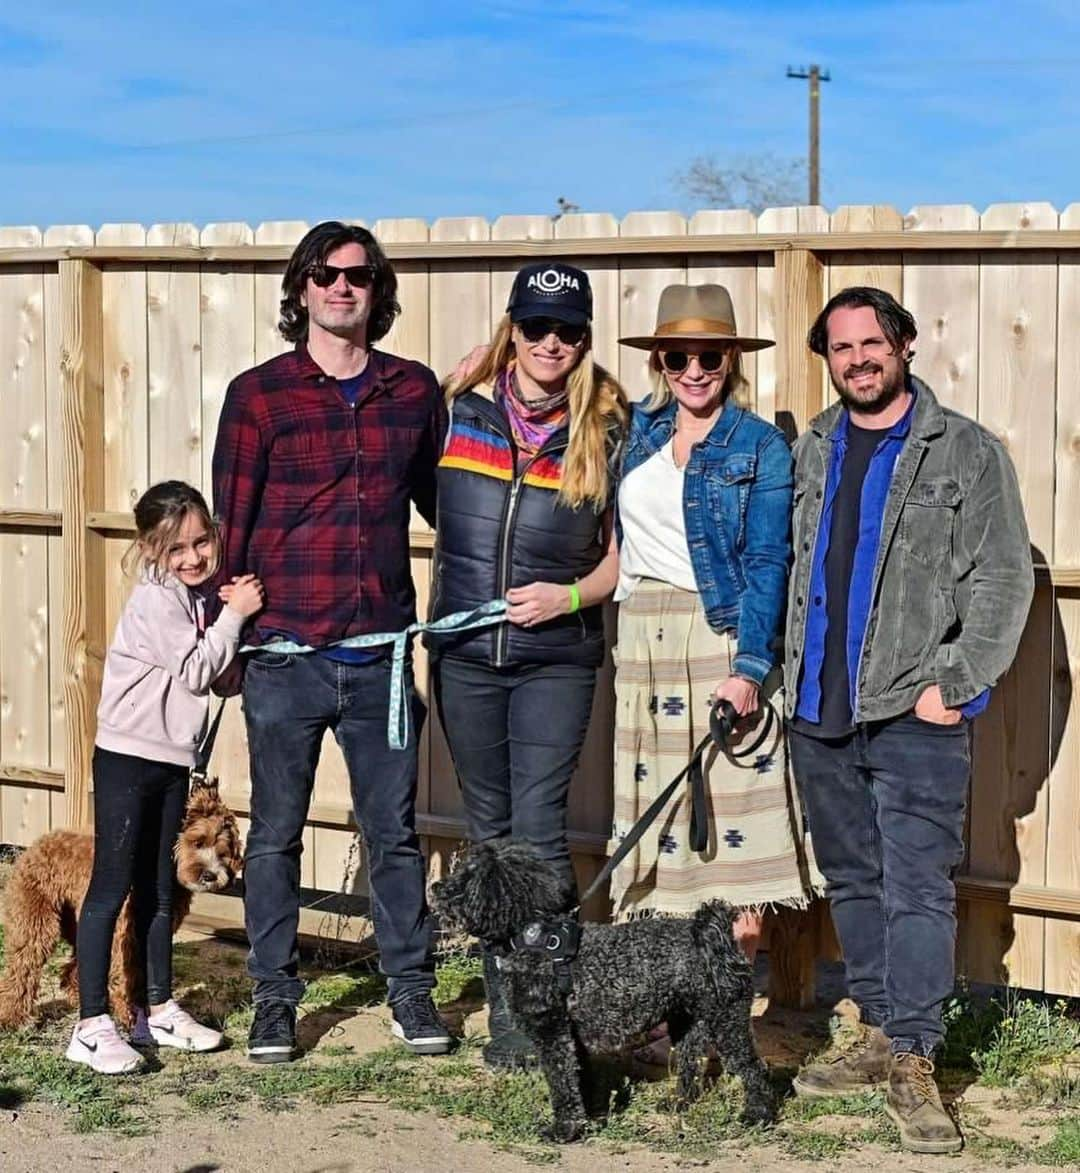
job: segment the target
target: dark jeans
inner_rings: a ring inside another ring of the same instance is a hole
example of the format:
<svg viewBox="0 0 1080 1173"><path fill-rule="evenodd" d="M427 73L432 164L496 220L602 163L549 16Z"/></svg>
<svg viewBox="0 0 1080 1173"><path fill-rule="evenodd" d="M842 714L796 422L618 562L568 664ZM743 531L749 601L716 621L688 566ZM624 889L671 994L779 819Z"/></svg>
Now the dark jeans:
<svg viewBox="0 0 1080 1173"><path fill-rule="evenodd" d="M576 902L576 885L566 835L568 790L588 727L596 678L596 669L570 665L528 665L500 668L446 656L435 664L435 694L440 716L461 785L469 836L474 843L507 836L529 842L560 871L566 889L568 909Z"/></svg>
<svg viewBox="0 0 1080 1173"><path fill-rule="evenodd" d="M113 937L119 912L129 891L132 895L137 964L147 986L139 992L148 1004L164 1004L172 995L172 899L175 869L173 851L186 804L189 771L186 766L152 761L95 747L93 758L95 835L92 875L80 914L77 932L78 981L81 1019L109 1013L108 984Z"/></svg>
<svg viewBox="0 0 1080 1173"><path fill-rule="evenodd" d="M296 1005L305 987L297 974L301 842L324 731L332 729L346 759L354 813L365 843L372 914L382 971L388 978L391 1004L434 987L430 918L426 902L426 870L415 826L418 738L427 711L415 693L411 669L406 672L406 703L410 705L411 725L406 748L392 751L386 742L391 670L387 659L361 665L332 661L319 655L254 655L245 670L243 697L249 744L251 784L251 822L245 853L245 918L250 947L248 970L255 982L254 1001L277 999Z"/></svg>
<svg viewBox="0 0 1080 1173"><path fill-rule="evenodd" d="M956 927L954 873L963 856L963 830L970 771L970 732L967 720L953 726L937 726L910 716L862 726L845 739L819 740L792 730L788 739L795 777L804 799L814 852L826 882L833 918L843 952L850 996L859 1005L864 1022L883 1027L894 1052L909 1051L930 1056L943 1037L942 1006L953 990Z"/></svg>

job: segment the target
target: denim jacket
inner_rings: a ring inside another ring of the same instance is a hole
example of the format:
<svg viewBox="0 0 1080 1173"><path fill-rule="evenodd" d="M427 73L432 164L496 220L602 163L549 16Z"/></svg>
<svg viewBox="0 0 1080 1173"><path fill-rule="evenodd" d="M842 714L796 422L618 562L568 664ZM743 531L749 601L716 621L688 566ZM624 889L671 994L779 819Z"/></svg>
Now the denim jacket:
<svg viewBox="0 0 1080 1173"><path fill-rule="evenodd" d="M793 485L791 453L780 430L729 400L706 438L693 447L685 472L683 506L690 558L708 624L717 632L734 629L737 634L737 653L732 663L734 672L760 684L777 662L791 550L790 521ZM672 401L652 413L634 403L622 469L623 477L661 449L673 434L677 404Z"/></svg>

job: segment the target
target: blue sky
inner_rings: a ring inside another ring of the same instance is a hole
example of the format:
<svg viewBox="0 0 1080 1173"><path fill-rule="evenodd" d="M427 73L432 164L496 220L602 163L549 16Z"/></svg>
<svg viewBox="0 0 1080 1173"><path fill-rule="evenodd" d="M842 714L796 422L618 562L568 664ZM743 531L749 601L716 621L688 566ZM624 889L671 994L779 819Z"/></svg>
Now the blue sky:
<svg viewBox="0 0 1080 1173"><path fill-rule="evenodd" d="M933 3L657 3L622 0L520 0L362 3L186 1L182 3L51 2L0 8L0 223L74 223L304 219L552 213L559 195L592 212L687 207L672 179L696 154L802 156L806 142L806 83L786 79L785 68L819 62L832 71L822 99L822 202L895 204L902 212L916 204L1049 200L1060 208L1080 198L1080 5L1073 0L939 0Z"/></svg>

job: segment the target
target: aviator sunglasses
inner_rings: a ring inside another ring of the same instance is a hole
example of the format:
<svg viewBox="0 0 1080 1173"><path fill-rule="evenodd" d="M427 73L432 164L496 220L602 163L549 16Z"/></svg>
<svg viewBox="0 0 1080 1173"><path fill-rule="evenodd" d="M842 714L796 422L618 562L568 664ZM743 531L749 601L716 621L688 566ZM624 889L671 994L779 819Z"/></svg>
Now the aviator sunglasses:
<svg viewBox="0 0 1080 1173"><path fill-rule="evenodd" d="M693 356L685 351L672 350L660 353L660 361L665 370L673 374L680 374L688 368L691 357L697 357L702 372L709 374L714 374L722 368L725 358L725 352L720 350L707 350Z"/></svg>
<svg viewBox="0 0 1080 1173"><path fill-rule="evenodd" d="M321 288L327 288L333 286L340 275L344 273L347 283L352 287L362 289L370 287L374 283L375 273L375 266L368 264L354 265L343 267L322 264L308 269L308 274L315 285Z"/></svg>
<svg viewBox="0 0 1080 1173"><path fill-rule="evenodd" d="M569 346L576 346L583 340L587 331L587 326L574 324L543 318L527 318L516 323L525 339L531 343L539 342L553 332L560 342Z"/></svg>

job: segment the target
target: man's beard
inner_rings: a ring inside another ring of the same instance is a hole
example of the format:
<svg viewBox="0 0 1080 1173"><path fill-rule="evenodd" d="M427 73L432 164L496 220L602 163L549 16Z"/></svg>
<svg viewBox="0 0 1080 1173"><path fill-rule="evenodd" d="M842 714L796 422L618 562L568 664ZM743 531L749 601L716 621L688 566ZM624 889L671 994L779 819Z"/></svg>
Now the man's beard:
<svg viewBox="0 0 1080 1173"><path fill-rule="evenodd" d="M876 394L871 398L862 397L849 391L842 379L838 379L830 373L830 378L841 402L851 410L868 415L876 415L886 410L906 389L906 371L902 366L892 381L884 382ZM882 368L878 363L868 362L856 367L852 366L845 370L843 377L849 378L858 373L881 372Z"/></svg>

